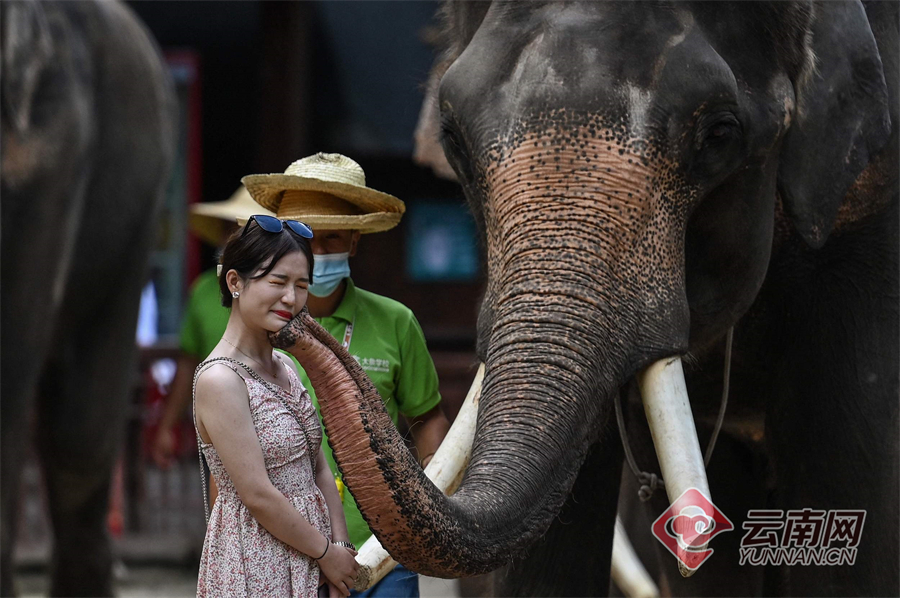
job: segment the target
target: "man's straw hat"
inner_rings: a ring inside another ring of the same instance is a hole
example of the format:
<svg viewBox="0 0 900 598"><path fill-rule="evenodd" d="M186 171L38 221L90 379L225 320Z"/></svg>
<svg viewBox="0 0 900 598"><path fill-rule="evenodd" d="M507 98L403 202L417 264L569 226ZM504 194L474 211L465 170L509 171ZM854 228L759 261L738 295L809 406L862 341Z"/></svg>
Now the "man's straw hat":
<svg viewBox="0 0 900 598"><path fill-rule="evenodd" d="M398 224L405 210L405 204L395 196L366 187L364 170L353 160L340 154L318 153L292 163L283 174L249 175L241 179L251 196L262 206L275 212L279 219L298 219L310 225L313 229L338 230L357 230L364 234L389 230Z"/></svg>
<svg viewBox="0 0 900 598"><path fill-rule="evenodd" d="M241 186L225 201L198 203L192 204L190 208L189 223L191 230L207 243L217 246L223 242L230 225L236 224L238 220L246 221L251 215L259 214L274 215L273 213L260 207L253 199L245 188Z"/></svg>

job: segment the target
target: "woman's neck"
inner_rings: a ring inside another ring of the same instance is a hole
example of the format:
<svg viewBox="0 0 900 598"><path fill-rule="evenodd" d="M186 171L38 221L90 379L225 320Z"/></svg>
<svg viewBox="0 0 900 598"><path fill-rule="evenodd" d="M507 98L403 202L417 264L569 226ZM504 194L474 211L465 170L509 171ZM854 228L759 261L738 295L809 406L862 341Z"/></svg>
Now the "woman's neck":
<svg viewBox="0 0 900 598"><path fill-rule="evenodd" d="M238 313L233 310L222 338L226 344L225 349L233 353L235 359L242 361L248 358L260 365L271 374L277 375L277 364L273 355L273 349L268 337L267 331L262 329L254 330L246 325Z"/></svg>

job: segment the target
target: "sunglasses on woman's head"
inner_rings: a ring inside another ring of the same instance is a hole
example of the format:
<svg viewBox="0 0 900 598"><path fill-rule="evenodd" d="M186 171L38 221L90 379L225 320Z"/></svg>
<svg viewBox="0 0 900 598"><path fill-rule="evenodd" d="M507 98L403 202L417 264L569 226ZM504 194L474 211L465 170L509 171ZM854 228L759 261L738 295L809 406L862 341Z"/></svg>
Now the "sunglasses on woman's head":
<svg viewBox="0 0 900 598"><path fill-rule="evenodd" d="M302 238L309 239L313 238L313 231L308 225L302 222L294 220L287 220L283 221L275 217L266 215L253 215L248 219L241 236L242 237L246 234L250 226L251 222L255 221L264 231L271 233L281 233L284 229L284 224L293 232Z"/></svg>

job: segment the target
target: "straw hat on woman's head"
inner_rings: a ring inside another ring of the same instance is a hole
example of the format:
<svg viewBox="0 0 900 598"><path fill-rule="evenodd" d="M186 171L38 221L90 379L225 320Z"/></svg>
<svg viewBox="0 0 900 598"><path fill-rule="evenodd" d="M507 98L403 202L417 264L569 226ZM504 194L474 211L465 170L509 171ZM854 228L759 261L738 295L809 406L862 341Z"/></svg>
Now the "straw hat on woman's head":
<svg viewBox="0 0 900 598"><path fill-rule="evenodd" d="M275 212L278 218L302 220L314 229L335 230L357 230L364 234L389 230L398 224L405 210L405 204L395 196L366 187L364 170L353 160L340 154L318 153L292 163L283 174L251 175L243 177L242 181L251 195L261 206Z"/></svg>
<svg viewBox="0 0 900 598"><path fill-rule="evenodd" d="M262 209L253 199L246 189L242 185L226 201L197 203L190 205L189 225L192 231L206 242L216 247L225 241L225 237L239 220L244 221L252 215L259 214L274 215L270 211Z"/></svg>

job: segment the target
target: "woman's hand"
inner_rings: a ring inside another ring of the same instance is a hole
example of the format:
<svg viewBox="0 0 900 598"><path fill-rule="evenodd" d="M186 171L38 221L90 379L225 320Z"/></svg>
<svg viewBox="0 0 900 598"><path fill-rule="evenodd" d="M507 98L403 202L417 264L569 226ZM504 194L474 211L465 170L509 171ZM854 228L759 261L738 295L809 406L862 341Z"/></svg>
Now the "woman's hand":
<svg viewBox="0 0 900 598"><path fill-rule="evenodd" d="M331 543L325 555L317 561L321 571L326 577L331 585L338 591L340 596L348 596L354 586L359 570L359 565L354 558L358 552Z"/></svg>

